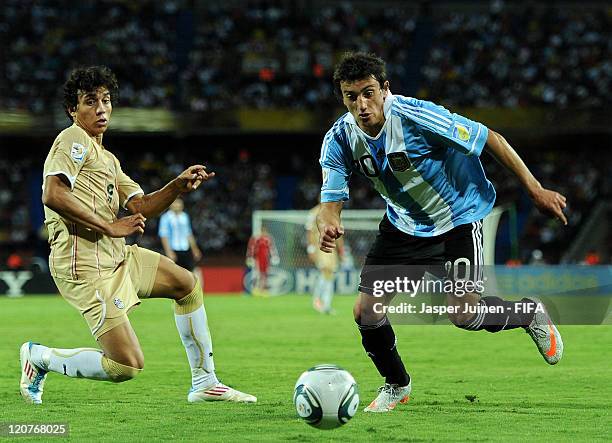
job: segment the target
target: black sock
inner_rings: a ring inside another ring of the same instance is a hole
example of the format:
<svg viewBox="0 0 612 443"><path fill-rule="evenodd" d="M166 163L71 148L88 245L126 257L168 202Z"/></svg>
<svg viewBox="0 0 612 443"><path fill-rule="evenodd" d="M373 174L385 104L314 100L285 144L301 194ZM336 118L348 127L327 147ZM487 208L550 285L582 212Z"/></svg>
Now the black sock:
<svg viewBox="0 0 612 443"><path fill-rule="evenodd" d="M527 327L532 321L534 314L533 312L526 312L525 306L536 303L531 300L524 297L521 301L506 301L498 297L492 296L482 297L479 303L481 307L501 307L503 312L486 312L482 311L475 314L473 318L462 328L469 330L485 330L489 332L497 332L522 327Z"/></svg>
<svg viewBox="0 0 612 443"><path fill-rule="evenodd" d="M385 379L386 383L395 384L402 386L408 385L410 381L410 377L406 371L396 346L396 338L393 329L386 318L377 325L358 325L362 338L362 344L368 356L371 358L379 372Z"/></svg>

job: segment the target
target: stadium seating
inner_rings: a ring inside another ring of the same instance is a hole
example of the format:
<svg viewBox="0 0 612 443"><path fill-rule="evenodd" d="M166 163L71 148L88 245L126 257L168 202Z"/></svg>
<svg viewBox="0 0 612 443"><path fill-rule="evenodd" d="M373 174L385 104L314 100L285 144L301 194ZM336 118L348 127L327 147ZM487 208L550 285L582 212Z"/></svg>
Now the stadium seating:
<svg viewBox="0 0 612 443"><path fill-rule="evenodd" d="M524 108L539 107L599 110L612 103L609 19L605 5L573 3L525 8L499 2L463 2L459 12L442 7L423 8L393 1L383 8L362 1L354 8L340 1L289 2L285 1L252 1L246 9L238 2L188 1L184 0L127 2L118 0L95 2L4 0L0 9L0 54L0 111L26 111L62 122L61 85L71 67L82 64L107 63L117 74L121 83L120 106L155 109L163 108L192 113L242 109L328 109L338 105L331 89L331 69L339 53L347 49L373 51L387 59L393 90L429 99L451 107ZM223 179L204 184L205 199L189 197L187 203L200 244L210 255L242 250L250 234L250 211L258 209L290 208L305 209L315 206L321 174L309 153L296 154L281 184L277 166L267 157L252 157L246 149L233 158L214 148L204 156ZM502 253L528 263L534 250L541 250L545 261L557 262L598 198L610 196L609 161L551 148L527 161L538 178L565 193L570 203L570 229L562 229L534 211L514 180L491 161L486 170L498 190L498 204L515 203L521 248L516 254ZM26 248L28 254L46 255L37 230L41 220L38 199L41 158L0 159L0 240L4 255ZM179 172L186 160L180 151L162 158L152 152L144 152L138 160L129 159L124 166L146 190L156 189ZM350 208L382 208L385 204L368 185L357 180L351 190ZM150 221L146 235L138 242L159 249L155 221Z"/></svg>

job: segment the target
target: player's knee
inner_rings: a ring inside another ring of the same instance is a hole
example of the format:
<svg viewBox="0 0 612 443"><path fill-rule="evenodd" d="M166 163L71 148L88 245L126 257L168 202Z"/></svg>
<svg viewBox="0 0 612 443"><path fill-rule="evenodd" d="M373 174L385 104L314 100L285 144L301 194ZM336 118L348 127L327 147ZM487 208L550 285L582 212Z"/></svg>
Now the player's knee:
<svg viewBox="0 0 612 443"><path fill-rule="evenodd" d="M199 308L203 303L203 297L202 288L199 281L196 279L193 286L188 294L182 297L175 300L175 313L181 315L188 314L193 312Z"/></svg>
<svg viewBox="0 0 612 443"><path fill-rule="evenodd" d="M144 369L144 359L136 357L121 360L127 363L125 364L112 360L105 356L102 356L102 366L111 381L117 383L125 382L134 378Z"/></svg>
<svg viewBox="0 0 612 443"><path fill-rule="evenodd" d="M124 365L141 370L144 368L144 355L140 352L134 352L121 357L117 359L117 362Z"/></svg>
<svg viewBox="0 0 612 443"><path fill-rule="evenodd" d="M171 289L175 296L182 297L187 295L192 292L194 287L197 282L196 276L191 272L183 268L176 266L180 269L174 274L170 283Z"/></svg>
<svg viewBox="0 0 612 443"><path fill-rule="evenodd" d="M372 296L368 295L367 296L358 298L355 303L353 310L355 321L362 325L374 325L381 321L386 316L385 311L380 300Z"/></svg>

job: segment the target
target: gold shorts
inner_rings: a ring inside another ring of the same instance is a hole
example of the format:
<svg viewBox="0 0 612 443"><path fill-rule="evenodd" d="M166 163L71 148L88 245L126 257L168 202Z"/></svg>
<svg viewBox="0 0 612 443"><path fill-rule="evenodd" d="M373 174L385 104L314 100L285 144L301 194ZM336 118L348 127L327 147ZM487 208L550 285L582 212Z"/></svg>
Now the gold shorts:
<svg viewBox="0 0 612 443"><path fill-rule="evenodd" d="M328 270L332 272L336 271L338 267L338 256L337 252L327 253L318 250L315 255L315 266L320 270Z"/></svg>
<svg viewBox="0 0 612 443"><path fill-rule="evenodd" d="M135 306L140 303L140 298L147 298L150 294L153 287L160 259L160 254L134 245L127 245L125 259L109 276L79 280L75 280L53 277L62 297L78 310L82 314L89 326L93 336L97 339L105 333L122 323L128 321L127 313Z"/></svg>

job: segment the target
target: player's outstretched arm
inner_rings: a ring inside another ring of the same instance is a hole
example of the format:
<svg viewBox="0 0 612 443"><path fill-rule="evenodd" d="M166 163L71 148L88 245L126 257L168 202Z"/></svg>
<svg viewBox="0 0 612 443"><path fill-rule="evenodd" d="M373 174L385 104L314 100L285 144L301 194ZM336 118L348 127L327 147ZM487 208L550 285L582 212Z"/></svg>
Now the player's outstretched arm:
<svg viewBox="0 0 612 443"><path fill-rule="evenodd" d="M194 236L190 235L188 238L193 258L196 262L200 262L198 261L202 258L202 254L201 251L198 246L197 242Z"/></svg>
<svg viewBox="0 0 612 443"><path fill-rule="evenodd" d="M567 220L563 210L566 206L566 197L555 191L544 188L532 174L520 157L503 136L493 130L489 129L487 141L487 146L490 153L504 166L516 175L528 193L533 202L540 211L558 218L565 225L567 225Z"/></svg>
<svg viewBox="0 0 612 443"><path fill-rule="evenodd" d="M135 233L143 234L145 226L145 217L141 214L136 214L118 219L112 223L108 223L95 213L91 211L75 198L71 191L69 186L62 175L46 176L42 199L44 205L56 212L63 217L97 232L112 237L125 237Z"/></svg>
<svg viewBox="0 0 612 443"><path fill-rule="evenodd" d="M160 237L160 238L165 255L169 258L174 262L176 262L177 258L176 254L171 248L168 240L167 237Z"/></svg>
<svg viewBox="0 0 612 443"><path fill-rule="evenodd" d="M202 182L210 179L215 176L215 172L206 172L206 167L202 165L193 165L188 168L178 176L162 188L152 193L144 195L138 195L130 199L126 206L133 213L140 213L147 217L153 217L157 216L167 209L174 200L182 194L191 192L197 189Z"/></svg>
<svg viewBox="0 0 612 443"><path fill-rule="evenodd" d="M342 210L343 202L339 201L337 202L329 202L321 203L321 208L317 217L317 225L319 232L319 246L320 250L327 253L331 253L336 247L336 240L344 234L344 229L341 225L340 215Z"/></svg>

